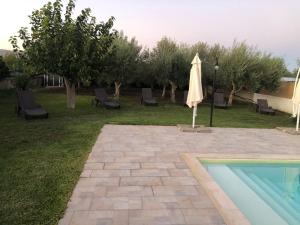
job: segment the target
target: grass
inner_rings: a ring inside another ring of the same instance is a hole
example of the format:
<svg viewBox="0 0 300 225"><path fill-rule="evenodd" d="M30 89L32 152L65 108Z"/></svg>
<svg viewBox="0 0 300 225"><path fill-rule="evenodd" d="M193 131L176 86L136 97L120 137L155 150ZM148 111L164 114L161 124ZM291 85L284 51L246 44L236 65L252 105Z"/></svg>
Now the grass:
<svg viewBox="0 0 300 225"><path fill-rule="evenodd" d="M0 224L19 225L50 225L57 224L65 209L67 202L78 179L89 152L102 126L107 123L123 124L174 125L180 123L191 123L192 110L178 105L161 102L158 107L147 107L140 105L138 97L121 97L121 110L107 110L100 107L95 108L90 106L92 96L78 96L76 110L68 110L65 106L65 96L61 94L55 94L48 91L40 91L36 93L37 99L50 114L50 118L46 120L40 120L26 121L22 118L17 117L14 112L15 98L13 91L0 91L0 197L1 201L0 208ZM244 104L239 104L227 110L215 109L214 125L220 127L270 128L281 126L293 126L293 123L286 114L278 113L274 116L256 114L252 107ZM198 111L197 124L208 124L209 118L209 106L200 106Z"/></svg>

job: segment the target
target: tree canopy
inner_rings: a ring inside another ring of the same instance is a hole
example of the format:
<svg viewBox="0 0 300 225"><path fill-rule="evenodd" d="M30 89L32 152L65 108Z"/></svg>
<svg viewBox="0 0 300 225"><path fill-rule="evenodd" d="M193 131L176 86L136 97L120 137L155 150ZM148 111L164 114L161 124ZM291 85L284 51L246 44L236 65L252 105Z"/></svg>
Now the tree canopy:
<svg viewBox="0 0 300 225"><path fill-rule="evenodd" d="M138 45L138 42L133 38L129 40L127 36L125 36L123 32L120 32L116 38L115 38L111 47L110 53L106 59L106 67L103 76L99 79L104 79L108 84L115 83L115 97L119 99L121 85L123 85L132 82L136 79L136 75L140 56L140 52L142 47Z"/></svg>
<svg viewBox="0 0 300 225"><path fill-rule="evenodd" d="M52 3L50 1L40 9L32 12L30 19L31 31L24 27L20 29L18 36L21 40L23 49L22 51L18 45L17 36L11 37L11 42L15 50L20 56L26 64L31 74L46 74L50 73L57 74L64 77L67 93L67 106L70 108L75 108L75 85L79 82L89 79L94 76L98 76L103 69L103 61L114 39L116 32L112 30L114 18L112 17L106 22L97 23L96 18L91 15L91 10L88 8L82 10L79 16L73 19L72 15L75 7L75 0L69 0L63 16L63 6L61 0L57 0Z"/></svg>
<svg viewBox="0 0 300 225"><path fill-rule="evenodd" d="M99 81L108 85L115 84L115 95L118 99L120 92L120 87L125 85L141 83L152 87L156 85L162 88L162 98L166 93L166 89L170 87L170 101L175 102L177 88L183 89L188 86L189 73L193 57L198 53L202 62L202 80L204 93L206 97L212 83L214 72L214 65L218 57L220 67L217 78L217 87L229 92L228 103L232 104L233 96L243 89L255 91L262 89L273 90L278 87L281 76L289 74L282 58L272 56L242 42L234 42L230 48L218 44L210 45L204 42L199 42L191 46L184 44L179 44L170 38L164 37L156 43L153 49L144 49L140 46L135 38L130 39L121 32L113 31L114 17L109 18L107 22L97 22L96 18L92 16L89 8L83 9L77 17L72 17L75 6L75 0L69 0L65 9L61 0L56 0L45 5L40 9L33 11L30 17L30 30L23 26L19 31L17 36L12 36L10 40L21 66L23 72L29 75L46 74L56 74L64 77L67 94L67 106L75 109L75 89L77 84L81 83L88 84L92 81ZM18 37L22 42L22 49L18 44Z"/></svg>

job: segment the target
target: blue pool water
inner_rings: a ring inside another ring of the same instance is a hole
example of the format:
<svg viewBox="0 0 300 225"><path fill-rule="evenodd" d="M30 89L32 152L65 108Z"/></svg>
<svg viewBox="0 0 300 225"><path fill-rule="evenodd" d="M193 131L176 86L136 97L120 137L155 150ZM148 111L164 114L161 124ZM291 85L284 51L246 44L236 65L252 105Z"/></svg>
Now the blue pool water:
<svg viewBox="0 0 300 225"><path fill-rule="evenodd" d="M221 187L253 225L300 225L300 164L293 163L289 164L285 163L278 163L274 164L270 163L236 163L224 162L220 163L206 162L201 162L208 172Z"/></svg>

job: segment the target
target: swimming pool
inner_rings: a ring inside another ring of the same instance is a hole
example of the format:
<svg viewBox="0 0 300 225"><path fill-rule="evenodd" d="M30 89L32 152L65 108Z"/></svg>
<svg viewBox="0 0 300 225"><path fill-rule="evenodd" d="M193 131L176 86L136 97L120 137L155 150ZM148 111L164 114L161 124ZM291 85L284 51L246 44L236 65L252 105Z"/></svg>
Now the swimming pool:
<svg viewBox="0 0 300 225"><path fill-rule="evenodd" d="M251 223L253 225L300 225L300 162L294 163L289 162L285 163L256 162L246 161L221 161L199 160L210 175L219 185Z"/></svg>

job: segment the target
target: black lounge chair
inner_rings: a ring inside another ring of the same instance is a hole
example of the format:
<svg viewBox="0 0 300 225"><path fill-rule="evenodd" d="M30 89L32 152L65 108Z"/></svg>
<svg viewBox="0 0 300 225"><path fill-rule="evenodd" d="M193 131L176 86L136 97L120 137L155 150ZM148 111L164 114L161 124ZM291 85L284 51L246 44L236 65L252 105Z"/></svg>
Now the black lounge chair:
<svg viewBox="0 0 300 225"><path fill-rule="evenodd" d="M184 105L182 106L187 106L187 102L186 104L187 101L188 91L184 91L183 100L182 104Z"/></svg>
<svg viewBox="0 0 300 225"><path fill-rule="evenodd" d="M100 104L106 108L109 109L119 109L120 107L120 105L118 101L112 100L108 98L106 91L102 88L98 88L94 90L95 92L95 104L96 106Z"/></svg>
<svg viewBox="0 0 300 225"><path fill-rule="evenodd" d="M268 114L275 115L275 110L271 107L268 106L268 101L265 99L257 99L257 104L256 111L263 114Z"/></svg>
<svg viewBox="0 0 300 225"><path fill-rule="evenodd" d="M141 104L143 104L147 106L157 106L158 104L156 100L152 96L152 92L151 88L142 88Z"/></svg>
<svg viewBox="0 0 300 225"><path fill-rule="evenodd" d="M214 92L214 106L218 108L222 108L224 109L228 107L227 102L226 103L224 93L220 93L216 92L215 94Z"/></svg>
<svg viewBox="0 0 300 225"><path fill-rule="evenodd" d="M16 110L18 115L24 115L24 116L26 120L30 119L39 118L48 118L48 113L40 106L42 105L37 104L34 97L32 92L30 91L18 91L17 94L17 106Z"/></svg>

